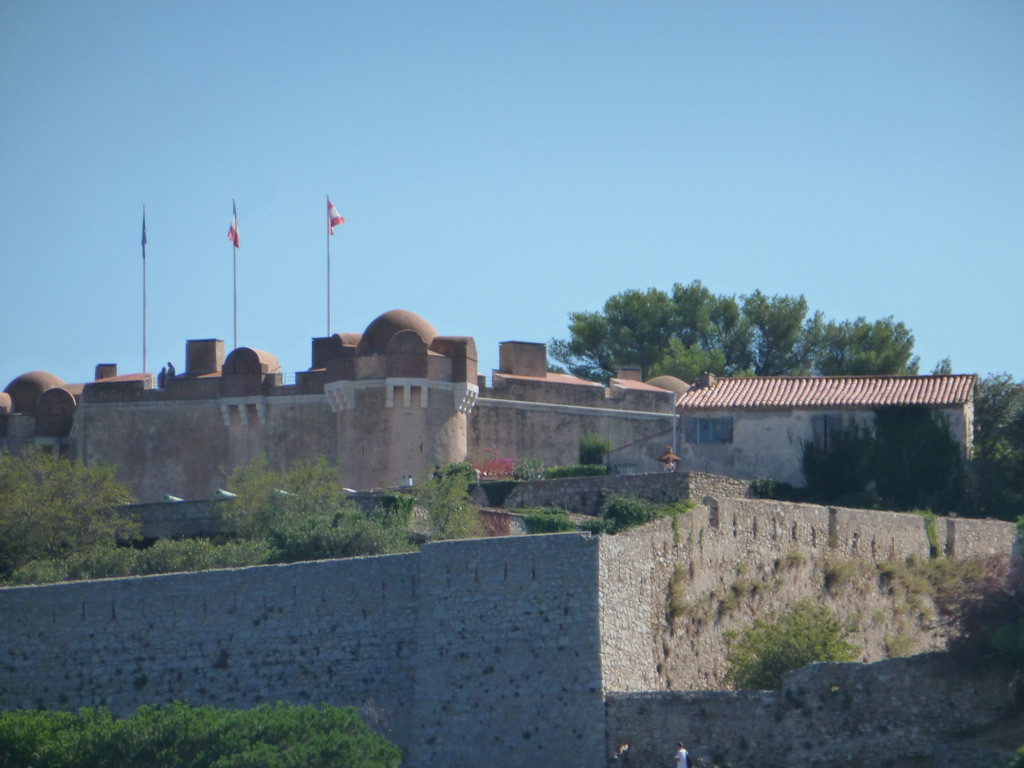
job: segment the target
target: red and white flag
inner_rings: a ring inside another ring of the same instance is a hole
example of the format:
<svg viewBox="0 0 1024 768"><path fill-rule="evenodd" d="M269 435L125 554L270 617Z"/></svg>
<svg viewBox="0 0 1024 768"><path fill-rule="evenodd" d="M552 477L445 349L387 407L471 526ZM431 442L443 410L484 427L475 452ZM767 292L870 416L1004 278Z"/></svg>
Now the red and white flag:
<svg viewBox="0 0 1024 768"><path fill-rule="evenodd" d="M230 227L228 233L228 237L237 249L239 246L239 231L237 221L237 214L235 202L233 199L233 214Z"/></svg>
<svg viewBox="0 0 1024 768"><path fill-rule="evenodd" d="M345 223L344 219L338 212L334 205L328 197L327 201L328 209L327 213L328 217L329 234L334 235L334 226Z"/></svg>

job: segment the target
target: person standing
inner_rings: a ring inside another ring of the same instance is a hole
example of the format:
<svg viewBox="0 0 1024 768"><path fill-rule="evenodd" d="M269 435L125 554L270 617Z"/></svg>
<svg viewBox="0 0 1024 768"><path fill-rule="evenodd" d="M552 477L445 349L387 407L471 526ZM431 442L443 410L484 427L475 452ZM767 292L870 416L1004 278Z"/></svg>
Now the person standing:
<svg viewBox="0 0 1024 768"><path fill-rule="evenodd" d="M675 756L676 768L690 768L690 763L687 750L685 749L682 740L677 743L677 750Z"/></svg>

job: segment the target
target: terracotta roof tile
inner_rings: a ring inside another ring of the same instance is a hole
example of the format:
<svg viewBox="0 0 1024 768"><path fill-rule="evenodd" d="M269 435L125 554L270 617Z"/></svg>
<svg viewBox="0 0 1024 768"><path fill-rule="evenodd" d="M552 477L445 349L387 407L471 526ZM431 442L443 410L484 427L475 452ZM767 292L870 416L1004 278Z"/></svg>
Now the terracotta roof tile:
<svg viewBox="0 0 1024 768"><path fill-rule="evenodd" d="M904 405L926 405L945 406L966 404L972 397L976 376L971 375L800 377L719 378L712 387L694 388L679 397L679 408L686 410L700 410L762 408L813 408L874 407Z"/></svg>

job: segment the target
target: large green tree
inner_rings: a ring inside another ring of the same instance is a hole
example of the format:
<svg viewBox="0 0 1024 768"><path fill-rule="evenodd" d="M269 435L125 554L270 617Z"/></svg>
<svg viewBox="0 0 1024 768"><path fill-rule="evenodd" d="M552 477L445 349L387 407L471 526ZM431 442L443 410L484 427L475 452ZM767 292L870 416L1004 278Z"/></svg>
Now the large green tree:
<svg viewBox="0 0 1024 768"><path fill-rule="evenodd" d="M971 463L975 492L975 504L979 514L1008 520L1024 515L1024 382L1015 382L1012 375L1004 373L990 375L979 380L975 395L974 410L974 456Z"/></svg>
<svg viewBox="0 0 1024 768"><path fill-rule="evenodd" d="M551 356L573 374L590 380L605 381L625 366L639 366L646 378L666 374L690 381L704 370L718 375L887 374L916 374L919 360L913 355L913 337L906 326L890 317L871 322L861 316L854 321L830 321L820 312L810 313L804 296L767 295L759 290L744 296L715 295L698 280L687 284L674 284L671 295L657 289L629 290L609 298L600 312L571 312L568 339L551 341Z"/></svg>
<svg viewBox="0 0 1024 768"><path fill-rule="evenodd" d="M227 479L227 487L237 496L230 502L228 515L239 539L268 542L277 552L276 558L283 562L314 559L373 555L411 550L408 526L410 509L403 514L397 514L394 505L382 505L368 515L357 509L342 484L337 469L322 458L315 461L297 461L288 471L279 473L269 469L265 458L260 456L235 470Z"/></svg>
<svg viewBox="0 0 1024 768"><path fill-rule="evenodd" d="M0 579L31 560L62 557L73 551L114 546L118 538L132 538L138 531L138 524L119 512L118 507L132 502L132 496L128 488L116 480L117 467L106 465L91 466L32 450L16 454L0 451Z"/></svg>

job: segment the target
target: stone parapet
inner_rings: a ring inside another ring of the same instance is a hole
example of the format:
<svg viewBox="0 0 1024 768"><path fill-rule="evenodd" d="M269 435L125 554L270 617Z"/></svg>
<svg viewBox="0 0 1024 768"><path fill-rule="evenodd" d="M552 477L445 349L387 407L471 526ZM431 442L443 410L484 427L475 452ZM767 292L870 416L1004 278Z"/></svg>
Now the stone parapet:
<svg viewBox="0 0 1024 768"><path fill-rule="evenodd" d="M707 764L783 768L844 765L855 766L893 765L902 759L927 768L954 768L965 764L977 768L1005 768L1010 756L990 747L952 743L954 736L994 726L1019 708L1013 687L1007 684L1006 670L981 668L965 671L951 666L942 656L928 654L867 664L818 663L787 674L780 691L629 693L611 693L607 698L608 748L609 766L667 766L676 741L682 740L692 756Z"/></svg>
<svg viewBox="0 0 1024 768"><path fill-rule="evenodd" d="M745 497L749 495L749 482L697 472L673 473L662 473L630 475L613 475L518 482L500 504L490 504L485 488L478 485L471 489L471 502L478 506L499 506L509 509L540 507L563 509L571 513L600 516L602 505L607 498L617 495L628 496L658 503L671 503L684 500L701 501L705 496L724 497Z"/></svg>

